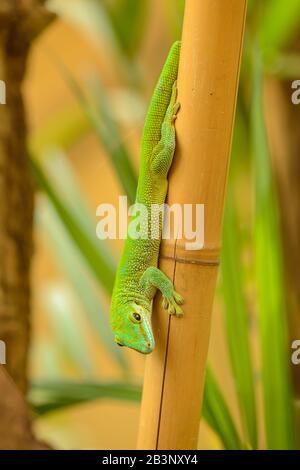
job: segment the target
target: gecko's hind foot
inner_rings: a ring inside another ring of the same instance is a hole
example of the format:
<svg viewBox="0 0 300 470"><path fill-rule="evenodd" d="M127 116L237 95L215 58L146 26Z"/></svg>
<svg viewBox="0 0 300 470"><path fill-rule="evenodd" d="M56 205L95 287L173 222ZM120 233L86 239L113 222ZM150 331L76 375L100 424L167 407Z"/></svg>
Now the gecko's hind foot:
<svg viewBox="0 0 300 470"><path fill-rule="evenodd" d="M171 110L171 120L172 124L174 123L177 117L177 115L180 109L180 103L175 101L177 100L177 81L177 80L176 80L173 85L172 90L172 94L170 102Z"/></svg>
<svg viewBox="0 0 300 470"><path fill-rule="evenodd" d="M167 310L170 315L175 315L179 317L183 316L183 311L180 306L184 303L184 300L182 296L174 290L171 296L163 296L163 300L162 304L164 309Z"/></svg>

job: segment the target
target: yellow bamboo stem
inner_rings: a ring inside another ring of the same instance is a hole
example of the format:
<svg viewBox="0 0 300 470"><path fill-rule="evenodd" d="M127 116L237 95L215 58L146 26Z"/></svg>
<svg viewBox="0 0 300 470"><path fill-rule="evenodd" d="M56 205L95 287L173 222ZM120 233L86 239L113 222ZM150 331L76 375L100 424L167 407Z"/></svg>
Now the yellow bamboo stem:
<svg viewBox="0 0 300 470"><path fill-rule="evenodd" d="M154 352L147 358L138 443L138 449L196 449L197 445L210 327L210 321L218 269L224 202L235 110L246 9L246 0L186 0L186 4L178 82L179 100L182 106L176 123L177 135L177 149L169 180L168 204L205 204L205 238L204 249L197 251L187 251L185 246L186 240L171 240L162 242L160 257L160 267L174 282L176 289L185 297L184 314L182 319L168 316L161 306L161 298L155 299L153 319L156 347Z"/></svg>

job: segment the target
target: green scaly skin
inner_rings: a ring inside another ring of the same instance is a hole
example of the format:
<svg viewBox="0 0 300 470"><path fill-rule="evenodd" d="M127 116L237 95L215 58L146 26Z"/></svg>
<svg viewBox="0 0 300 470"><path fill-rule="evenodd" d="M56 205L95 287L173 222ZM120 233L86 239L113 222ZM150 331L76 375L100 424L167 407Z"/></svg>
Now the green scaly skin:
<svg viewBox="0 0 300 470"><path fill-rule="evenodd" d="M173 284L162 271L157 268L162 229L162 220L158 214L154 220L152 214L152 230L155 223L158 234L156 238L151 237L151 227L150 220L151 208L153 204L164 204L167 192L168 182L167 177L175 151L175 119L180 106L176 101L177 93L176 83L180 50L180 42L176 42L172 47L154 92L145 122L141 152L141 160L136 202L145 205L149 215L148 236L144 238L134 239L128 235L118 268L111 304L111 323L116 342L121 346L126 346L144 354L150 353L154 347L154 339L151 325L152 301L157 289L162 293L164 307L171 314L181 316L183 312L179 305L183 304L183 299L174 289Z"/></svg>

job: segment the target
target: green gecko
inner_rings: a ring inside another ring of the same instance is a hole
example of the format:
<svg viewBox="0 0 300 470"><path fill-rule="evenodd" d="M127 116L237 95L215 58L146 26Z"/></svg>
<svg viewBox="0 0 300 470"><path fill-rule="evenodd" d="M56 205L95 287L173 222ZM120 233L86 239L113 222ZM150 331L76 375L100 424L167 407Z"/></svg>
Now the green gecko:
<svg viewBox="0 0 300 470"><path fill-rule="evenodd" d="M154 220L150 217L152 204L164 204L167 192L168 183L167 176L172 163L175 150L175 122L180 106L176 101L177 97L177 89L176 84L180 51L180 42L178 41L172 47L154 92L145 122L142 142L140 170L136 198L136 203L142 204L147 208L148 214L147 236L143 238L134 238L128 235L118 268L111 303L111 324L116 343L120 346L126 346L144 354L152 352L154 345L154 338L151 325L152 305L153 297L158 289L163 295L163 306L172 315L181 316L183 312L180 306L183 302L182 296L175 291L173 284L163 272L157 268L162 229L162 221L159 215ZM151 237L151 223L158 224L158 237Z"/></svg>

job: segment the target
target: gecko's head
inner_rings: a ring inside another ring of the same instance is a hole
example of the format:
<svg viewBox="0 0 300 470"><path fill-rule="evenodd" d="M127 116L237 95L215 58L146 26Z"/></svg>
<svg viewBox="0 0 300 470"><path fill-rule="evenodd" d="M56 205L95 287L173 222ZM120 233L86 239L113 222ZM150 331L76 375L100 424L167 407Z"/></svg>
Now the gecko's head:
<svg viewBox="0 0 300 470"><path fill-rule="evenodd" d="M154 345L154 339L151 326L150 317L150 312L146 309L133 302L129 304L121 305L117 321L112 324L112 328L114 332L116 343L120 346L125 346L144 354L148 354L153 351Z"/></svg>

